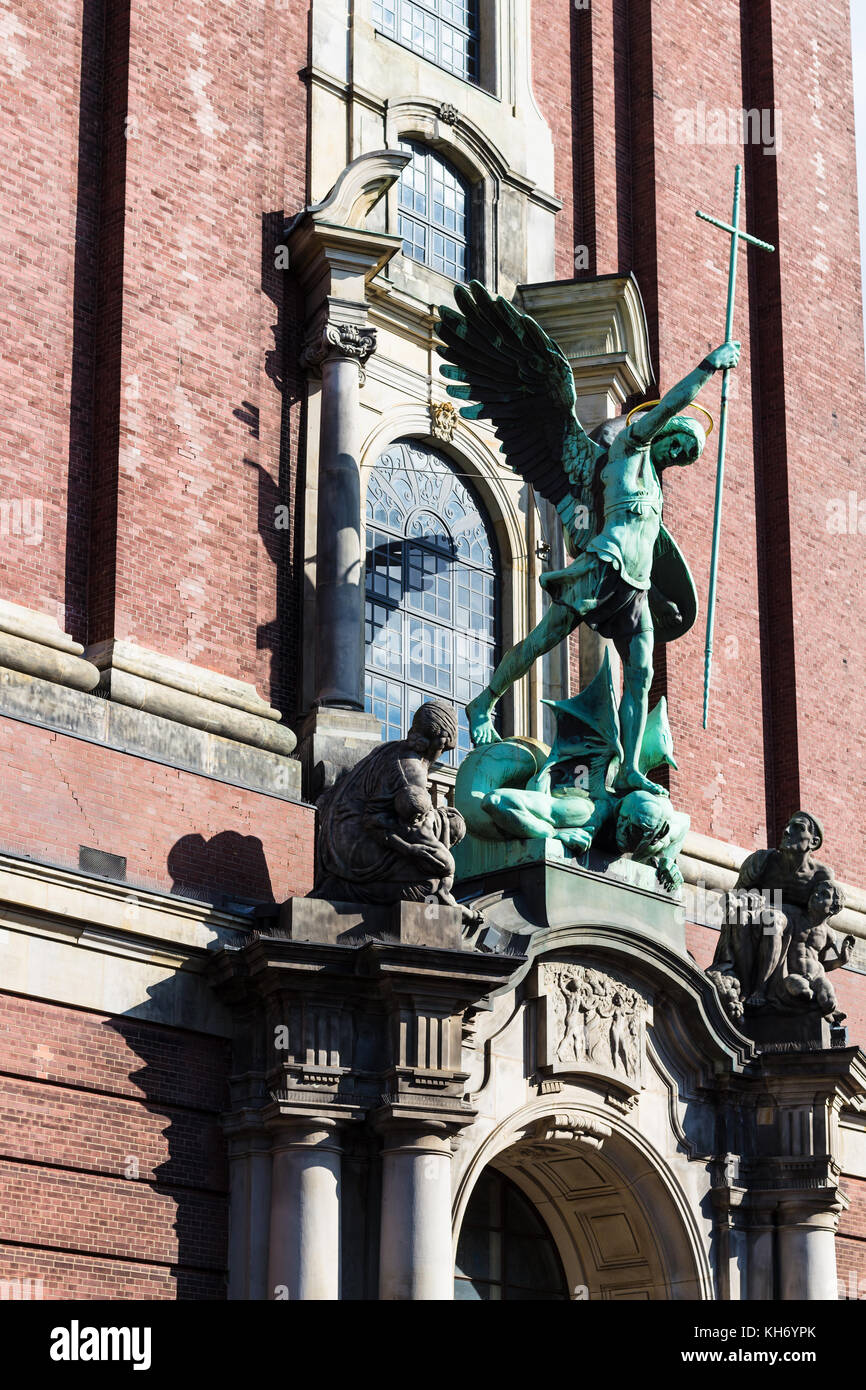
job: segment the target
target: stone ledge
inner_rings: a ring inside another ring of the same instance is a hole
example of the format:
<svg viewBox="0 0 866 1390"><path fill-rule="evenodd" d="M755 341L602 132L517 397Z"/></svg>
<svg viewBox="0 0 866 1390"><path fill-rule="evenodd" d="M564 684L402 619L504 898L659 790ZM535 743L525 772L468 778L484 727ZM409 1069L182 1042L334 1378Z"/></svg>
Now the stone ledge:
<svg viewBox="0 0 866 1390"><path fill-rule="evenodd" d="M0 978L4 990L59 1005L115 1016L133 1017L224 1037L232 1032L232 1019L203 981L204 967L216 950L250 939L246 921L206 904L128 885L111 883L70 870L0 854Z"/></svg>
<svg viewBox="0 0 866 1390"><path fill-rule="evenodd" d="M98 938L103 946L112 933L120 941L133 936L184 954L194 954L249 937L249 921L205 902L122 883L115 883L76 871L0 853L0 916L5 927L26 933Z"/></svg>
<svg viewBox="0 0 866 1390"><path fill-rule="evenodd" d="M0 665L65 686L91 692L99 682L99 672L93 664L81 658L84 648L63 631L51 616L5 600L0 600Z"/></svg>
<svg viewBox="0 0 866 1390"><path fill-rule="evenodd" d="M301 763L280 752L271 751L144 710L121 704L32 675L0 666L0 715L138 757L252 791L294 802L301 800Z"/></svg>
<svg viewBox="0 0 866 1390"><path fill-rule="evenodd" d="M149 650L127 641L112 639L88 647L86 655L100 673L100 689L114 702L151 713L206 732L235 740L272 753L288 755L294 751L296 740L292 730L279 723L279 712L268 705L251 684Z"/></svg>

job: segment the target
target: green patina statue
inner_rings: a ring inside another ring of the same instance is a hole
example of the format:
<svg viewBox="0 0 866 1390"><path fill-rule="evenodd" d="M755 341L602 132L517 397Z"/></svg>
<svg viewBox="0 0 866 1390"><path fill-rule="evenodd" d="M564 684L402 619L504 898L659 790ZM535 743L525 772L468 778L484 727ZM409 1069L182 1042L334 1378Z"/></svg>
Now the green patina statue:
<svg viewBox="0 0 866 1390"><path fill-rule="evenodd" d="M567 568L541 576L551 602L541 623L503 657L486 688L467 707L471 738L478 747L498 740L492 717L497 700L544 655L584 622L613 642L623 663L623 695L618 709L622 754L618 762L616 792L667 795L641 765L655 642L678 638L693 625L698 611L694 585L682 555L662 524L662 492L658 474L665 468L696 462L707 439L700 423L682 414L714 372L738 365L740 344L730 341L712 352L659 402L636 419L610 421L599 443L589 437L575 415L576 393L571 366L562 351L534 320L474 282L454 290L459 312L442 305L439 352L449 365L442 367L452 397L473 403L460 410L466 418L491 420L509 464L558 508L573 561Z"/></svg>
<svg viewBox="0 0 866 1390"><path fill-rule="evenodd" d="M477 746L461 763L455 787L455 805L465 821L468 835L459 857L462 878L515 861L506 844L504 858L497 853L497 843L538 840L557 841L568 853L581 854L597 841L613 857L624 855L653 868L661 888L675 893L684 882L675 862L689 828L689 817L673 809L669 799L642 789L622 790L620 782L623 754L617 706L608 653L594 680L577 696L565 701L547 701L555 714L557 733L551 750L535 740L513 738ZM647 716L637 766L643 775L664 764L676 767L664 698Z"/></svg>

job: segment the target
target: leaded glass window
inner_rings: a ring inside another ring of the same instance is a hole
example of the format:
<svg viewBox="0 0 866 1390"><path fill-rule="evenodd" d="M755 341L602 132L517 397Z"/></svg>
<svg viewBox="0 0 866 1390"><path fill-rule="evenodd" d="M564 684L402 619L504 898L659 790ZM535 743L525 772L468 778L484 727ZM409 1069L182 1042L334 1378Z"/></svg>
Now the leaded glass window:
<svg viewBox="0 0 866 1390"><path fill-rule="evenodd" d="M478 0L372 0L372 20L377 29L431 62L464 79L476 82L478 74L478 51L479 33Z"/></svg>
<svg viewBox="0 0 866 1390"><path fill-rule="evenodd" d="M401 141L399 147L412 154L412 160L404 169L398 184L398 230L403 239L403 251L405 255L430 267L455 280L464 281L469 278L469 186L451 165L429 147L408 141Z"/></svg>
<svg viewBox="0 0 866 1390"><path fill-rule="evenodd" d="M366 708L381 720L383 740L405 736L418 705L429 699L441 699L457 706L460 724L458 749L445 757L454 766L471 748L464 705L487 685L497 658L498 580L492 529L479 501L452 461L420 441L408 439L392 444L379 460L368 484L366 508Z"/></svg>
<svg viewBox="0 0 866 1390"><path fill-rule="evenodd" d="M499 1301L566 1300L569 1296L563 1269L553 1238L538 1212L518 1187L492 1168L484 1171L470 1197L460 1234L456 1261L454 1298L458 1301Z"/></svg>

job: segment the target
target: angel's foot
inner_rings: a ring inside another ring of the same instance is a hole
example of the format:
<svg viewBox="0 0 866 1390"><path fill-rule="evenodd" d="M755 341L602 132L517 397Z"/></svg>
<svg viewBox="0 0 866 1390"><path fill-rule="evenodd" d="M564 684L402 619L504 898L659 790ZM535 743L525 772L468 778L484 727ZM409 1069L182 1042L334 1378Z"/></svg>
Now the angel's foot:
<svg viewBox="0 0 866 1390"><path fill-rule="evenodd" d="M590 847L593 836L592 832L584 828L562 828L556 832L554 837L570 848L583 851Z"/></svg>
<svg viewBox="0 0 866 1390"><path fill-rule="evenodd" d="M469 726L470 737L474 746L478 747L500 741L500 737L493 724L493 711L495 704L495 700L486 689L466 705L466 713Z"/></svg>
<svg viewBox="0 0 866 1390"><path fill-rule="evenodd" d="M642 790L658 796L669 797L669 793L666 788L648 778L636 770L623 772L617 781L617 790L628 791Z"/></svg>

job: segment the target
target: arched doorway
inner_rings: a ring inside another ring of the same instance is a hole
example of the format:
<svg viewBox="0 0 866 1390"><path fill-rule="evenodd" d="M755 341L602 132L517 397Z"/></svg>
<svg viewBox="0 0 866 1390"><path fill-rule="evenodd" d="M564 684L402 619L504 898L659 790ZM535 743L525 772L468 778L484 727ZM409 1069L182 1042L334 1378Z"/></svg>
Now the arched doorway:
<svg viewBox="0 0 866 1390"><path fill-rule="evenodd" d="M504 1127L484 1145L464 1176L456 1211L457 1247L455 1299L505 1298L668 1301L705 1299L713 1296L706 1234L700 1231L700 1218L642 1135L596 1109L592 1113L570 1109ZM513 1245L509 1263L509 1243L525 1232L523 1242Z"/></svg>
<svg viewBox="0 0 866 1390"><path fill-rule="evenodd" d="M456 1257L454 1298L458 1301L487 1301L568 1300L570 1292L556 1243L538 1211L517 1185L491 1166L484 1170L472 1193L462 1225Z"/></svg>

